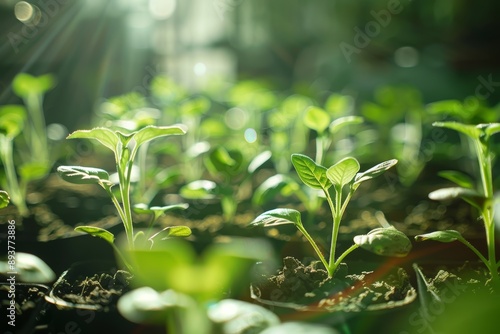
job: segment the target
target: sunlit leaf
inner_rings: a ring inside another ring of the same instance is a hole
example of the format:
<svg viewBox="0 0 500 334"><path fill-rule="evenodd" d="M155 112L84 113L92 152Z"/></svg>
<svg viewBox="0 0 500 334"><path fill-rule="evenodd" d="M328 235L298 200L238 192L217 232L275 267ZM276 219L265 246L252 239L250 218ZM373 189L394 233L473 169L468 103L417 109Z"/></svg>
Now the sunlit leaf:
<svg viewBox="0 0 500 334"><path fill-rule="evenodd" d="M211 104L210 100L203 96L197 96L186 101L181 104L180 108L182 115L196 116L198 117L206 112L210 109L211 105Z"/></svg>
<svg viewBox="0 0 500 334"><path fill-rule="evenodd" d="M412 247L411 242L405 234L399 231L392 226L388 227L372 229L367 235L359 235L354 237L354 242L362 248L378 255L400 257L406 256L410 251Z"/></svg>
<svg viewBox="0 0 500 334"><path fill-rule="evenodd" d="M101 238L107 241L108 243L113 244L114 242L114 235L110 232L104 229L98 227L90 226L79 226L75 228L75 231L82 232L89 234L92 236Z"/></svg>
<svg viewBox="0 0 500 334"><path fill-rule="evenodd" d="M452 187L448 188L444 188L434 191L429 194L429 198L433 200L446 200L458 198L461 198L466 201L470 204L481 210L484 204L485 200L484 196L472 189L468 189L459 187Z"/></svg>
<svg viewBox="0 0 500 334"><path fill-rule="evenodd" d="M382 174L390 168L398 163L398 160L394 159L392 159L381 163L363 172L357 174L355 178L355 183L357 184L376 177Z"/></svg>
<svg viewBox="0 0 500 334"><path fill-rule="evenodd" d="M183 135L187 132L184 127L179 125L175 125L173 126L149 126L145 127L138 131L134 133L132 138L136 141L137 147L153 139L165 136L174 135Z"/></svg>
<svg viewBox="0 0 500 334"><path fill-rule="evenodd" d="M319 334L339 334L340 332L333 328L324 325L314 324L306 322L287 322L274 326L272 326L258 333L261 334L289 334L296 333Z"/></svg>
<svg viewBox="0 0 500 334"><path fill-rule="evenodd" d="M330 123L330 117L325 111L320 108L316 107L309 107L306 112L304 116L304 124L311 129L315 130L319 133L323 133Z"/></svg>
<svg viewBox="0 0 500 334"><path fill-rule="evenodd" d="M484 131L488 137L489 137L499 132L500 132L500 123L489 123L484 129Z"/></svg>
<svg viewBox="0 0 500 334"><path fill-rule="evenodd" d="M296 210L292 209L284 209L280 208L267 211L263 213L254 219L249 225L252 226L265 226L265 227L281 225L289 224L298 225L302 225L300 212Z"/></svg>
<svg viewBox="0 0 500 334"><path fill-rule="evenodd" d="M284 188L289 186L292 183L296 182L284 175L280 174L276 174L267 179L260 185L255 189L252 199L253 205L262 205L267 202L272 201Z"/></svg>
<svg viewBox="0 0 500 334"><path fill-rule="evenodd" d="M462 239L463 238L459 231L451 230L445 230L443 231L437 231L425 234L415 236L415 240L418 241L432 240L446 243L451 242Z"/></svg>
<svg viewBox="0 0 500 334"><path fill-rule="evenodd" d="M363 123L364 119L362 117L358 116L344 116L346 117L341 117L331 122L329 126L330 133L334 134L338 132L341 129L345 127L350 125L354 125Z"/></svg>
<svg viewBox="0 0 500 334"><path fill-rule="evenodd" d="M315 163L312 159L304 155L300 154L292 154L291 159L294 166L302 182L308 186L314 189L328 189L331 185L330 181L326 175L327 169L324 167Z"/></svg>
<svg viewBox="0 0 500 334"><path fill-rule="evenodd" d="M188 199L208 199L215 198L219 193L219 189L216 183L212 181L206 180L198 180L189 183L183 186L180 190L180 195Z"/></svg>
<svg viewBox="0 0 500 334"><path fill-rule="evenodd" d="M39 179L45 176L49 171L49 167L47 163L41 162L28 162L30 163L25 163L20 166L18 170L19 172L20 177L27 182Z"/></svg>
<svg viewBox="0 0 500 334"><path fill-rule="evenodd" d="M113 131L109 129L105 128L94 128L90 130L78 130L70 134L67 138L69 139L80 138L91 139L95 139L103 145L111 150L115 153L117 152L119 143L120 143L120 139L118 135Z"/></svg>
<svg viewBox="0 0 500 334"><path fill-rule="evenodd" d="M343 95L334 93L330 95L325 103L325 110L334 117L338 117L350 114L354 106L354 97L347 95Z"/></svg>
<svg viewBox="0 0 500 334"><path fill-rule="evenodd" d="M54 77L50 74L46 74L41 76L36 77L26 73L19 73L14 79L12 85L13 90L15 94L21 97L26 98L31 94L35 95L39 95L43 94L55 86L55 81Z"/></svg>
<svg viewBox="0 0 500 334"><path fill-rule="evenodd" d="M352 181L356 175L360 168L360 163L354 158L348 157L341 160L331 167L326 171L326 175L332 184L336 186L342 187Z"/></svg>
<svg viewBox="0 0 500 334"><path fill-rule="evenodd" d="M446 179L455 183L459 186L465 188L471 189L474 188L474 182L471 177L461 172L452 170L448 170L446 171L442 171L438 173L438 175Z"/></svg>
<svg viewBox="0 0 500 334"><path fill-rule="evenodd" d="M271 151L267 150L259 154L254 158L253 158L248 167L248 171L249 173L253 173L264 164L272 157L272 155Z"/></svg>
<svg viewBox="0 0 500 334"><path fill-rule="evenodd" d="M475 126L473 125L469 125L456 122L434 122L433 126L446 128L454 130L462 133L473 139L477 139L479 138L481 134L481 130Z"/></svg>
<svg viewBox="0 0 500 334"><path fill-rule="evenodd" d="M66 181L71 183L80 184L101 184L105 183L109 184L109 176L108 172L102 169L89 167L73 166L59 166L57 169L58 174Z"/></svg>
<svg viewBox="0 0 500 334"><path fill-rule="evenodd" d="M186 237L190 236L192 232L190 228L186 226L169 226L156 233L148 239L153 241L160 240L164 240L176 237Z"/></svg>
<svg viewBox="0 0 500 334"><path fill-rule="evenodd" d="M4 134L7 138L12 139L14 138L23 130L26 117L26 111L24 107L16 105L7 105L3 106L0 106L0 134Z"/></svg>

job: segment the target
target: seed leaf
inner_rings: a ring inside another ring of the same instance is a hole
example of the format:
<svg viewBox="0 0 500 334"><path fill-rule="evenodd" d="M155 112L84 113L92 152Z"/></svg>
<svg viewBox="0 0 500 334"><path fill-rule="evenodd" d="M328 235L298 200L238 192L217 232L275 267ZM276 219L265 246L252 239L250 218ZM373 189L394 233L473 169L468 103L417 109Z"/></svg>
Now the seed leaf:
<svg viewBox="0 0 500 334"><path fill-rule="evenodd" d="M10 198L7 192L6 191L0 190L0 209L5 207L9 204L10 200Z"/></svg>
<svg viewBox="0 0 500 334"><path fill-rule="evenodd" d="M360 124L364 121L363 117L357 116L344 116L346 117L341 117L337 119L332 122L331 123L329 127L330 133L334 134L338 132L341 129L347 126L352 125Z"/></svg>
<svg viewBox="0 0 500 334"><path fill-rule="evenodd" d="M415 236L415 240L418 241L432 240L447 243L462 239L463 239L462 235L458 231L452 230L445 230L443 231L437 231L425 234Z"/></svg>
<svg viewBox="0 0 500 334"><path fill-rule="evenodd" d="M429 194L429 198L433 200L446 200L458 198L461 198L470 204L481 210L484 204L485 200L484 196L472 189L468 189L459 187L451 187L449 188L444 188L434 191Z"/></svg>
<svg viewBox="0 0 500 334"><path fill-rule="evenodd" d="M455 183L459 186L465 188L471 189L474 188L474 182L471 177L461 172L452 170L445 170L447 171L442 171L438 173L438 175L446 179Z"/></svg>
<svg viewBox="0 0 500 334"><path fill-rule="evenodd" d="M75 231L82 232L92 235L92 236L101 238L107 241L108 243L113 244L114 242L114 235L110 232L104 229L98 227L90 226L80 226L75 228Z"/></svg>
<svg viewBox="0 0 500 334"><path fill-rule="evenodd" d="M111 150L115 153L118 152L118 144L120 143L120 139L118 135L110 129L104 128L94 128L90 130L78 130L69 135L66 139L82 138L91 139L95 139L103 145Z"/></svg>
<svg viewBox="0 0 500 334"><path fill-rule="evenodd" d="M330 181L326 175L327 169L324 167L315 163L312 159L304 155L300 154L292 154L292 162L301 180L308 186L314 189L328 189L331 185Z"/></svg>
<svg viewBox="0 0 500 334"><path fill-rule="evenodd" d="M16 105L6 105L0 107L0 134L4 134L7 138L12 139L16 137L20 133L24 127L24 123L26 118L26 111L24 107Z"/></svg>
<svg viewBox="0 0 500 334"><path fill-rule="evenodd" d="M327 112L320 108L312 106L308 108L304 116L304 123L307 127L316 131L319 133L323 133L330 123L330 117Z"/></svg>
<svg viewBox="0 0 500 334"><path fill-rule="evenodd" d="M478 139L480 136L482 131L477 127L473 125L469 125L456 122L436 122L432 125L438 127L442 127L454 130L462 133L468 136L473 139Z"/></svg>
<svg viewBox="0 0 500 334"><path fill-rule="evenodd" d="M398 163L398 160L394 159L392 159L381 163L369 169L364 172L358 173L355 178L355 184L358 184L367 180L372 179L382 174L390 168Z"/></svg>
<svg viewBox="0 0 500 334"><path fill-rule="evenodd" d="M162 240L166 240L175 237L186 237L190 236L192 232L190 228L186 226L169 226L156 233L149 238L150 241Z"/></svg>
<svg viewBox="0 0 500 334"><path fill-rule="evenodd" d="M372 229L368 234L355 236L354 241L357 245L364 249L379 255L385 256L404 257L409 253L412 247L411 242L405 234L399 231L392 226L389 227Z"/></svg>
<svg viewBox="0 0 500 334"><path fill-rule="evenodd" d="M254 219L249 225L252 226L263 226L265 227L282 225L289 224L293 224L297 226L301 226L302 225L300 212L296 210L292 209L284 209L280 208L267 211L263 213Z"/></svg>
<svg viewBox="0 0 500 334"><path fill-rule="evenodd" d="M183 135L187 132L184 128L179 125L175 125L173 126L149 126L145 127L138 131L134 133L132 138L136 141L137 147L153 139L165 136L176 135Z"/></svg>
<svg viewBox="0 0 500 334"><path fill-rule="evenodd" d="M109 180L109 176L108 172L102 169L89 167L73 166L59 166L57 169L58 174L66 181L71 183L78 184L97 184L101 185L106 184L112 184Z"/></svg>
<svg viewBox="0 0 500 334"><path fill-rule="evenodd" d="M39 95L43 94L55 86L55 81L54 77L50 74L46 74L41 76L36 77L26 73L19 73L14 79L12 85L13 90L15 94L21 97L26 98L31 94L35 94Z"/></svg>
<svg viewBox="0 0 500 334"><path fill-rule="evenodd" d="M348 157L341 160L327 170L326 175L331 182L336 186L342 187L347 184L351 182L356 175L360 168L360 164L356 159L351 157Z"/></svg>

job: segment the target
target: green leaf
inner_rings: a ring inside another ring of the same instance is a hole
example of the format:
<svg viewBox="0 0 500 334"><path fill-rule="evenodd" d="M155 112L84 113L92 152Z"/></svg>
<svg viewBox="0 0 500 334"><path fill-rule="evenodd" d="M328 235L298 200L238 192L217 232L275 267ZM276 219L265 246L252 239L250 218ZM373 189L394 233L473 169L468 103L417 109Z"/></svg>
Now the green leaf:
<svg viewBox="0 0 500 334"><path fill-rule="evenodd" d="M109 180L109 176L108 172L102 169L89 167L73 166L59 166L57 169L58 174L66 181L71 183L80 184L112 184Z"/></svg>
<svg viewBox="0 0 500 334"><path fill-rule="evenodd" d="M209 110L211 106L210 100L203 96L198 96L186 101L181 104L180 109L182 115L186 115L198 117L200 116Z"/></svg>
<svg viewBox="0 0 500 334"><path fill-rule="evenodd" d="M304 123L307 127L316 131L321 134L323 133L330 123L330 116L323 109L316 107L312 106L307 109L304 118Z"/></svg>
<svg viewBox="0 0 500 334"><path fill-rule="evenodd" d="M332 184L336 186L342 187L352 181L356 175L360 168L360 164L356 159L351 157L348 157L341 160L331 167L326 171L326 175Z"/></svg>
<svg viewBox="0 0 500 334"><path fill-rule="evenodd" d="M358 116L344 116L346 117L341 117L335 120L329 125L329 129L330 133L334 134L338 132L341 129L345 127L350 125L354 125L363 123L364 119L362 117Z"/></svg>
<svg viewBox="0 0 500 334"><path fill-rule="evenodd" d="M149 126L145 127L138 131L134 133L132 138L136 141L136 148L143 144L153 139L165 136L176 135L183 135L187 132L184 127L179 125L175 125L173 126Z"/></svg>
<svg viewBox="0 0 500 334"><path fill-rule="evenodd" d="M381 163L369 169L364 172L358 173L355 178L355 184L358 184L367 180L372 179L382 174L390 168L398 163L398 160L394 159L392 159Z"/></svg>
<svg viewBox="0 0 500 334"><path fill-rule="evenodd" d="M432 240L447 243L463 239L462 235L458 231L452 230L447 230L443 231L437 231L425 234L415 236L415 240L418 241Z"/></svg>
<svg viewBox="0 0 500 334"><path fill-rule="evenodd" d="M489 123L484 129L483 131L485 132L488 137L489 137L499 132L500 132L500 123Z"/></svg>
<svg viewBox="0 0 500 334"><path fill-rule="evenodd" d="M190 236L192 232L190 228L186 226L169 226L156 233L149 238L149 240L153 241L160 240L165 240L176 237L186 237Z"/></svg>
<svg viewBox="0 0 500 334"><path fill-rule="evenodd" d="M379 255L385 256L404 257L409 253L412 247L411 242L405 234L399 231L392 226L388 227L374 229L365 235L359 235L354 237L354 243L364 249Z"/></svg>
<svg viewBox="0 0 500 334"><path fill-rule="evenodd" d="M2 190L0 190L0 209L5 207L8 206L9 202L10 202L10 198L7 192Z"/></svg>
<svg viewBox="0 0 500 334"><path fill-rule="evenodd" d="M89 234L94 237L98 237L103 239L107 241L108 243L113 244L114 242L114 235L110 232L104 229L98 227L90 226L79 226L75 228L75 231L82 232Z"/></svg>
<svg viewBox="0 0 500 334"><path fill-rule="evenodd" d="M266 180L260 185L255 189L252 199L252 203L255 205L262 205L267 202L271 201L286 187L290 186L290 184L295 183L293 180L286 176L281 174L276 174Z"/></svg>
<svg viewBox="0 0 500 334"><path fill-rule="evenodd" d="M252 226L262 226L266 227L273 226L289 224L293 224L297 226L301 226L302 225L300 212L296 210L292 209L286 209L278 208L263 213L254 219L249 225Z"/></svg>
<svg viewBox="0 0 500 334"><path fill-rule="evenodd" d="M444 188L434 191L429 194L429 198L433 200L446 200L458 198L461 198L470 204L481 210L482 210L485 200L484 196L472 189L469 189L457 187L451 187L449 188Z"/></svg>
<svg viewBox="0 0 500 334"><path fill-rule="evenodd" d="M34 180L40 179L41 178L48 174L49 170L49 166L45 163L41 162L28 162L30 163L25 163L20 166L19 169L19 174L21 178L22 179L27 182Z"/></svg>
<svg viewBox="0 0 500 334"><path fill-rule="evenodd" d="M146 204L142 203L138 203L133 206L134 213L135 212L141 214L147 214L147 213L151 214L160 213L162 214L169 211L177 209L186 209L190 206L186 203L177 204L166 206L156 206L148 207Z"/></svg>
<svg viewBox="0 0 500 334"><path fill-rule="evenodd" d="M272 157L272 155L271 151L267 150L259 154L254 158L252 160L249 165L247 169L249 173L253 173Z"/></svg>
<svg viewBox="0 0 500 334"><path fill-rule="evenodd" d="M343 95L334 93L330 95L325 103L325 109L328 113L334 117L338 117L350 114L354 106L354 97L347 95Z"/></svg>
<svg viewBox="0 0 500 334"><path fill-rule="evenodd" d="M461 101L455 100L443 100L445 101L440 101L432 103L427 106L426 110L433 114L441 114L454 115L462 117L464 116L464 109Z"/></svg>
<svg viewBox="0 0 500 334"><path fill-rule="evenodd" d="M322 325L313 324L305 322L287 322L274 326L272 326L258 333L261 334L289 334L294 333L321 334L340 334L336 329Z"/></svg>
<svg viewBox="0 0 500 334"><path fill-rule="evenodd" d="M329 180L326 175L327 169L324 167L315 163L312 159L304 155L300 154L292 154L291 159L294 166L299 176L303 183L310 187L314 189L322 189L326 190L331 186L331 182Z"/></svg>
<svg viewBox="0 0 500 334"><path fill-rule="evenodd" d="M462 133L468 136L473 139L478 139L480 136L482 131L480 129L473 125L469 125L456 122L434 122L433 126L446 128L454 130Z"/></svg>
<svg viewBox="0 0 500 334"><path fill-rule="evenodd" d="M190 199L212 199L216 197L219 193L219 188L215 182L207 180L198 180L189 183L180 188L180 195L185 198Z"/></svg>
<svg viewBox="0 0 500 334"><path fill-rule="evenodd" d="M118 153L118 146L120 142L120 138L119 138L118 134L111 130L106 128L94 128L90 130L78 130L69 135L67 139L81 138L90 139L95 139L103 145L113 151L115 154Z"/></svg>
<svg viewBox="0 0 500 334"><path fill-rule="evenodd" d="M24 107L16 105L7 105L3 106L0 106L0 134L4 134L7 138L12 139L14 138L23 130L26 117L26 111Z"/></svg>
<svg viewBox="0 0 500 334"><path fill-rule="evenodd" d="M25 98L32 94L41 95L51 89L55 86L55 80L53 76L49 74L47 74L37 77L31 75L26 73L19 73L14 79L12 85L13 90L15 94L21 97Z"/></svg>
<svg viewBox="0 0 500 334"><path fill-rule="evenodd" d="M457 171L449 170L445 170L447 171L442 171L438 173L439 176L444 178L455 183L461 187L470 189L474 188L474 182L471 177L461 172Z"/></svg>

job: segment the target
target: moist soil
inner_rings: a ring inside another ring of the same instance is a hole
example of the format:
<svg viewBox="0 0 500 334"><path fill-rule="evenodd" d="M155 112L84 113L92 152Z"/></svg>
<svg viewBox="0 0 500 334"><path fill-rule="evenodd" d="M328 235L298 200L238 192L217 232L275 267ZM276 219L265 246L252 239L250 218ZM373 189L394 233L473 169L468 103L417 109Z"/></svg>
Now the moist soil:
<svg viewBox="0 0 500 334"><path fill-rule="evenodd" d="M283 261L284 267L275 275L264 277L253 285L253 291L256 297L262 300L279 303L291 303L310 310L357 312L364 310L389 308L394 305L409 302L415 298L415 289L411 286L407 273L401 268L381 277L378 273L371 271L362 272L358 274L348 274L347 265L343 264L337 271L333 278L328 278L326 270L322 269L320 262L313 262L306 266L294 257L285 257Z"/></svg>

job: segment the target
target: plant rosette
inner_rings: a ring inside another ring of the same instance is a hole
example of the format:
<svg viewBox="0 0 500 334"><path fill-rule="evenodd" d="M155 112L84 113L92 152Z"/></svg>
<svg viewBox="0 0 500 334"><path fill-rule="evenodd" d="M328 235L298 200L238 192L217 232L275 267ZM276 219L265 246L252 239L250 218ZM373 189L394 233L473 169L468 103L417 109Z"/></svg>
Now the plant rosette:
<svg viewBox="0 0 500 334"><path fill-rule="evenodd" d="M124 332L130 331L133 324L122 318L116 308L117 301L122 294L130 290L129 285L132 276L129 272L122 270L117 270L114 263L105 261L87 261L76 263L67 270L61 274L45 298L50 305L48 317L50 330L57 333L66 331L69 325L75 331L79 330L83 332L94 329Z"/></svg>

